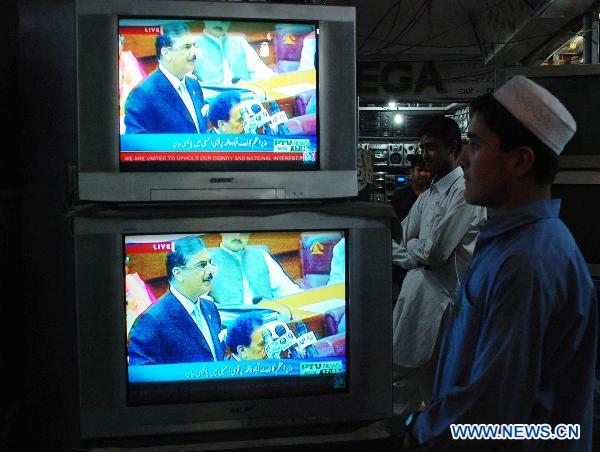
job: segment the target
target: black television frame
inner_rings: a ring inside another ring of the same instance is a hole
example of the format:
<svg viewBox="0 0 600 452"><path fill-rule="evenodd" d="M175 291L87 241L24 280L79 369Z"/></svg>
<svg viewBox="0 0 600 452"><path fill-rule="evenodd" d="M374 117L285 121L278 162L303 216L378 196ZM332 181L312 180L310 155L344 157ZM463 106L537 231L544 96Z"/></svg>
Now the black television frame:
<svg viewBox="0 0 600 452"><path fill-rule="evenodd" d="M569 80L576 84L578 80L592 77L598 79L598 85L600 89L600 64L570 64L566 65L550 65L527 67L509 67L496 70L496 87L499 87L515 75L523 75L545 87L544 80L560 79ZM585 170L600 169L600 142L598 142L594 149L584 149L577 154L565 155L560 155L560 171L555 182L559 184L566 183L584 184L589 183L597 183L598 177L588 173L581 173ZM567 93L554 93L558 98L565 97ZM581 98L580 102L589 102L586 98ZM595 105L590 105L590 109L594 109ZM552 93L552 87L548 90ZM574 117L577 123L578 118Z"/></svg>

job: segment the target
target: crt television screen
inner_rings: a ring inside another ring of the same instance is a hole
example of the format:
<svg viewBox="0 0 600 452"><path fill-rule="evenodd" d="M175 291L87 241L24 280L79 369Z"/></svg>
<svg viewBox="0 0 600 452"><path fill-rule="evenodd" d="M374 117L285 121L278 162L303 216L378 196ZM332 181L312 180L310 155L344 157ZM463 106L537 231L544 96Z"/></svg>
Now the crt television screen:
<svg viewBox="0 0 600 452"><path fill-rule="evenodd" d="M183 20L120 18L118 26L119 72L120 162L121 170L234 170L311 170L318 169L318 27L314 22L287 23L256 21L204 20Z"/></svg>
<svg viewBox="0 0 600 452"><path fill-rule="evenodd" d="M223 232L190 234L124 235L126 325L128 372L128 404L133 405L198 401L233 400L284 396L340 393L348 391L347 348L346 231Z"/></svg>

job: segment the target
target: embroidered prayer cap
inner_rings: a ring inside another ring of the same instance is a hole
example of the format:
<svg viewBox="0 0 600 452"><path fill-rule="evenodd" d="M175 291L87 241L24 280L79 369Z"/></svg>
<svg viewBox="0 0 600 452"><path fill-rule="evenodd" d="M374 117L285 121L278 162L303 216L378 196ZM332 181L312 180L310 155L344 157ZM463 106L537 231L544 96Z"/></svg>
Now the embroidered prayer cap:
<svg viewBox="0 0 600 452"><path fill-rule="evenodd" d="M521 75L516 75L496 90L493 95L498 102L502 105L538 138L559 156L564 147L576 132L576 124L574 118L560 101L546 89L529 79Z"/></svg>

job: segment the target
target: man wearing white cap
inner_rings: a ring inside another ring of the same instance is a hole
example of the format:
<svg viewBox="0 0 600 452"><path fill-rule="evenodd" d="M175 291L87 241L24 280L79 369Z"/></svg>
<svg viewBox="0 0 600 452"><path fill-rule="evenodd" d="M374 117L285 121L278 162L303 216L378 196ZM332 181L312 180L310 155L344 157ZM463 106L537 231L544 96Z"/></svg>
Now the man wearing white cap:
<svg viewBox="0 0 600 452"><path fill-rule="evenodd" d="M586 264L570 232L558 217L560 200L550 200L550 187L558 168L558 156L576 131L576 124L567 110L552 94L525 77L516 76L493 93L475 99L471 106L469 141L460 158L466 182L465 195L466 202L488 207L488 220L481 228L474 254L460 288L443 338L434 387L433 399L426 409L409 417L404 444L405 451L420 448L424 450L471 446L475 450L592 450L592 428L597 329L595 290ZM452 435L455 424L506 424L498 439L484 441L459 441ZM575 425L564 440L561 424ZM542 425L538 439L532 436L531 426Z"/></svg>

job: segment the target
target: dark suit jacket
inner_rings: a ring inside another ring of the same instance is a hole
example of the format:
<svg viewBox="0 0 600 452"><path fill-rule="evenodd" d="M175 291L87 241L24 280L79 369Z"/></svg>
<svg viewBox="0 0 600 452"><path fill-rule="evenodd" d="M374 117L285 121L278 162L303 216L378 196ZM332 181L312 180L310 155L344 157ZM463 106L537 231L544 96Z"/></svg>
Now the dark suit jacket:
<svg viewBox="0 0 600 452"><path fill-rule="evenodd" d="M125 106L125 134L149 133L158 134L197 133L193 120L183 101L168 79L158 68L145 80L132 90L127 99ZM202 90L199 83L196 79L185 76L187 89L192 99L198 120L199 133L205 133L207 129L207 120L201 115L201 110L205 103Z"/></svg>
<svg viewBox="0 0 600 452"><path fill-rule="evenodd" d="M129 337L129 365L154 364L164 364L213 361L212 354L208 344L194 321L174 295L169 290L164 296L138 317L132 327ZM224 357L223 345L219 340L218 335L221 330L221 319L216 306L212 301L201 299L201 309L208 324L215 347L217 361L222 361Z"/></svg>

